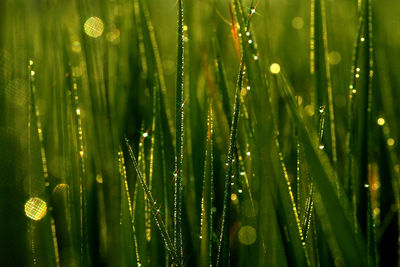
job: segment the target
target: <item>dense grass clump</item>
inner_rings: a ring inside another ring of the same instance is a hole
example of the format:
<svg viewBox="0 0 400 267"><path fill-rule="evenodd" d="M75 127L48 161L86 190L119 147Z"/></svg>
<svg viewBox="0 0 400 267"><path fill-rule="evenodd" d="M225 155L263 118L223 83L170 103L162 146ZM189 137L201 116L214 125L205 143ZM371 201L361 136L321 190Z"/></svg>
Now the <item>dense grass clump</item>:
<svg viewBox="0 0 400 267"><path fill-rule="evenodd" d="M399 156L400 125L397 120L400 79L398 16L400 2L304 0L291 1L215 0L196 1L192 0L1 0L0 6L0 266L398 266L400 262L400 165Z"/></svg>

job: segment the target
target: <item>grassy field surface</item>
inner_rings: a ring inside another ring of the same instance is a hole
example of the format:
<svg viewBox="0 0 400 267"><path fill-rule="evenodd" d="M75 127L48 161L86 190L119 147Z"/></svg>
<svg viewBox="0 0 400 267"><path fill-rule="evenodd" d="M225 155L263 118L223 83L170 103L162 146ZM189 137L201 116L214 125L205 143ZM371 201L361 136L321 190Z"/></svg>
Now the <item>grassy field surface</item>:
<svg viewBox="0 0 400 267"><path fill-rule="evenodd" d="M281 266L400 266L400 122L400 60L400 2L383 0L104 0L0 0L0 266Z"/></svg>

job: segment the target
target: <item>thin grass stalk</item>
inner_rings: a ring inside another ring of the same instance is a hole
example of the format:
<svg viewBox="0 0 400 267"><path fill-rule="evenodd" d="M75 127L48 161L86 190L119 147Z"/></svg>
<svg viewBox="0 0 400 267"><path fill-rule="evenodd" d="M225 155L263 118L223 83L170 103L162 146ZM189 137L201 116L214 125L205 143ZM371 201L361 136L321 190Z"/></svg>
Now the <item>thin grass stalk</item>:
<svg viewBox="0 0 400 267"><path fill-rule="evenodd" d="M213 227L213 214L212 210L213 202L213 163L214 165L213 158L214 157L213 150L214 127L213 118L213 111L212 102L210 98L209 103L207 121L207 130L206 145L203 181L203 188L201 206L200 240L201 244L201 261L200 265L203 266L213 267L212 257L212 253L213 245L212 241Z"/></svg>
<svg viewBox="0 0 400 267"><path fill-rule="evenodd" d="M310 173L317 186L317 193L318 200L315 201L318 216L325 233L329 236L328 240L333 254L337 256L339 261L343 261L347 263L360 264L360 260L365 264L366 258L364 245L359 234L355 233L354 229L350 223L349 208L346 198L340 196L344 195L337 191L336 184L336 175L325 153L321 153L316 143L317 137L315 131L309 131L297 111L297 107L293 94L292 89L283 75L279 75L282 85L280 92L286 103L289 112L299 130L300 137L304 145L306 157L309 163L310 169ZM356 261L353 255L358 255ZM340 186L338 190L343 190Z"/></svg>
<svg viewBox="0 0 400 267"><path fill-rule="evenodd" d="M33 112L36 123L37 136L39 141L40 149L40 157L41 159L43 176L46 195L47 203L49 206L49 210L53 210L52 204L49 200L51 195L49 178L45 147L44 148L43 130L41 121L39 108L37 104L36 96L35 73L33 66L33 62L34 61L30 60L28 68L29 74L29 94L31 102L28 104L33 107L29 107L29 111ZM52 237L54 254L55 260L55 265L58 267L60 266L60 261L58 248L57 243L57 238L56 231L53 214L50 214L50 228ZM30 120L32 117L30 114L29 116ZM31 121L29 121L30 126Z"/></svg>
<svg viewBox="0 0 400 267"><path fill-rule="evenodd" d="M178 266L180 266L175 248L172 243L160 213L160 208L152 208L151 210L153 214L154 219L163 239L168 252L172 260ZM134 167L137 173L138 179L144 191L148 201L152 207L156 207L156 203L151 193L139 168L136 158L134 154L131 146L128 139L124 139L128 148L129 154Z"/></svg>
<svg viewBox="0 0 400 267"><path fill-rule="evenodd" d="M229 266L229 240L230 218L230 198L232 189L231 182L233 174L233 168L234 152L236 144L236 140L238 125L240 109L240 91L242 87L243 78L244 72L244 64L242 60L241 61L238 76L236 87L234 108L231 125L229 141L229 145L226 164L225 179L224 191L223 206L222 221L219 241L219 245L217 255L217 266Z"/></svg>
<svg viewBox="0 0 400 267"><path fill-rule="evenodd" d="M147 1L139 0L140 7L143 14L144 19L143 23L146 27L146 29L150 39L151 49L156 65L157 75L157 80L158 80L161 93L164 100L167 96L167 91L166 87L163 67L161 58L156 37L153 25L151 19L149 10L147 5ZM165 111L167 119L168 127L171 133L173 133L172 112L168 103L165 107Z"/></svg>
<svg viewBox="0 0 400 267"><path fill-rule="evenodd" d="M353 173L353 166L354 156L353 152L354 140L354 127L353 122L354 100L354 94L356 93L357 83L358 85L356 76L358 73L358 64L360 48L361 37L364 21L362 14L360 14L359 20L359 24L356 36L356 39L354 43L352 63L351 72L351 82L348 89L347 114L347 121L346 144L347 170L346 175L345 185L347 185L347 191L352 203L353 221L353 225L356 232L358 226L357 222L357 207L356 203L355 182L355 177Z"/></svg>
<svg viewBox="0 0 400 267"><path fill-rule="evenodd" d="M174 239L174 246L177 250L178 256L177 261L183 266L183 248L182 225L182 210L183 188L182 182L183 174L183 167L184 123L184 49L183 16L183 0L178 0L178 27L177 66L176 93L176 133L175 170L175 175L176 175L174 183L175 192L174 197L174 221L173 225Z"/></svg>

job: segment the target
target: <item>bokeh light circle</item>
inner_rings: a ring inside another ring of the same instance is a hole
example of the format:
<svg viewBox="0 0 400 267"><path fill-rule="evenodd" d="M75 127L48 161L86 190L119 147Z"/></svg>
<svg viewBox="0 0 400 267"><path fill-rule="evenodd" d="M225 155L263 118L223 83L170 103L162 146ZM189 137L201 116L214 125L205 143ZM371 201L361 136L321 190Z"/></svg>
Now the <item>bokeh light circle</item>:
<svg viewBox="0 0 400 267"><path fill-rule="evenodd" d="M102 35L104 29L104 25L102 20L100 18L96 17L89 17L84 24L84 31L87 35L91 37L96 38Z"/></svg>
<svg viewBox="0 0 400 267"><path fill-rule="evenodd" d="M37 197L33 197L28 200L25 204L24 208L26 216L31 219L35 221L41 220L46 214L47 210L47 206L46 202L41 199Z"/></svg>
<svg viewBox="0 0 400 267"><path fill-rule="evenodd" d="M255 230L254 227L248 225L240 228L238 235L239 242L245 245L249 245L253 244L256 240L257 235Z"/></svg>

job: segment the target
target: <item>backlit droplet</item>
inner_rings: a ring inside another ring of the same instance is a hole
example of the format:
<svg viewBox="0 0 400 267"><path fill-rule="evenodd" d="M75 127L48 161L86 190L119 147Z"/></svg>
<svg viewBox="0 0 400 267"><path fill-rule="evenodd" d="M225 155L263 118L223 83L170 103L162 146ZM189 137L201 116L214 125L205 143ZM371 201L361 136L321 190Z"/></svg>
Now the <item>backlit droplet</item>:
<svg viewBox="0 0 400 267"><path fill-rule="evenodd" d="M249 90L252 88L249 86L247 86L246 89Z"/></svg>
<svg viewBox="0 0 400 267"><path fill-rule="evenodd" d="M252 155L251 154L249 150L246 154L248 156Z"/></svg>
<svg viewBox="0 0 400 267"><path fill-rule="evenodd" d="M378 118L377 123L378 125L382 126L386 123L385 122L384 118Z"/></svg>
<svg viewBox="0 0 400 267"><path fill-rule="evenodd" d="M249 42L247 43L252 44L252 40L251 39L247 41Z"/></svg>
<svg viewBox="0 0 400 267"><path fill-rule="evenodd" d="M258 56L256 55L254 55L254 60L258 60Z"/></svg>
<svg viewBox="0 0 400 267"><path fill-rule="evenodd" d="M46 214L47 210L47 206L46 202L41 199L37 197L33 197L28 200L25 204L24 208L26 216L31 219L37 221L42 219Z"/></svg>
<svg viewBox="0 0 400 267"><path fill-rule="evenodd" d="M246 32L246 36L250 36L250 32Z"/></svg>
<svg viewBox="0 0 400 267"><path fill-rule="evenodd" d="M364 36L363 38L362 36L360 40L362 41L360 42L362 42L366 41L365 40Z"/></svg>
<svg viewBox="0 0 400 267"><path fill-rule="evenodd" d="M270 69L271 73L276 74L278 74L280 71L280 65L278 63L274 63L270 65Z"/></svg>
<svg viewBox="0 0 400 267"><path fill-rule="evenodd" d="M91 37L96 38L102 35L104 29L104 25L102 20L100 18L96 17L89 17L84 24L84 30L87 35Z"/></svg>
<svg viewBox="0 0 400 267"><path fill-rule="evenodd" d="M248 225L240 228L238 235L239 242L245 245L250 245L254 243L256 239L257 235L256 231L252 226L248 226Z"/></svg>
<svg viewBox="0 0 400 267"><path fill-rule="evenodd" d="M324 149L324 145L322 144L321 144L319 145L319 149L322 149L320 150Z"/></svg>

